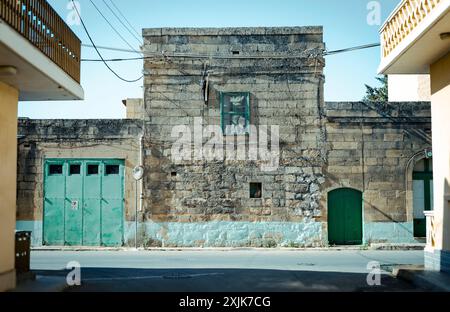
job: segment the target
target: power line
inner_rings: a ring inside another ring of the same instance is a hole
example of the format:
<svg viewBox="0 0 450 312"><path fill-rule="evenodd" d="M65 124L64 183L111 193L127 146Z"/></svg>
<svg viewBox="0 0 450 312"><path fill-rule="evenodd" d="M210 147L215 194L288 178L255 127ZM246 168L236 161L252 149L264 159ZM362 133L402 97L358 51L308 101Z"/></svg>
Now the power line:
<svg viewBox="0 0 450 312"><path fill-rule="evenodd" d="M142 52L135 51L127 49L121 48L108 47L102 46L100 46L96 45L97 49L102 50L107 50L121 52L131 53L138 54L142 55ZM81 46L89 48L94 48L94 46L89 44L81 44Z"/></svg>
<svg viewBox="0 0 450 312"><path fill-rule="evenodd" d="M133 83L138 81L143 78L143 74L140 78L133 80L128 80L123 78L114 71L107 63L97 48L91 36L88 31L86 26L74 2L74 0L71 0L72 2L73 7L79 18L83 28L87 35L90 41L97 53L100 58L104 64L116 77L125 82Z"/></svg>
<svg viewBox="0 0 450 312"><path fill-rule="evenodd" d="M133 26L122 12L113 1L114 0L110 0L111 3L119 13L124 19L130 27L137 35L139 37L143 36L141 35L143 34L140 34L136 31L134 26Z"/></svg>
<svg viewBox="0 0 450 312"><path fill-rule="evenodd" d="M325 56L338 54L343 53L360 50L376 47L378 47L382 44L378 43L372 43L374 44L369 44L360 46L352 47L344 49L337 50L331 51L326 51L324 54Z"/></svg>
<svg viewBox="0 0 450 312"><path fill-rule="evenodd" d="M173 53L162 52L158 53L144 53L145 56L141 57L127 58L117 58L108 60L108 61L115 62L127 61L142 60L148 59L156 57L183 58L203 58L210 59L208 58L223 59L289 59L293 59L304 58L308 56L307 53L298 54L282 55L238 55L210 54L203 54L181 53ZM380 46L379 42L365 45L352 47L338 50L330 51L322 51L321 56L327 56L354 51L372 48ZM134 52L127 50L119 49L111 47L101 47L104 49L117 51L130 52ZM89 62L102 61L96 59L81 59L85 62ZM314 55L315 58L320 55Z"/></svg>
<svg viewBox="0 0 450 312"><path fill-rule="evenodd" d="M94 7L97 11L107 23L120 38L135 52L138 52L120 33L111 23L105 16L101 11L95 4L92 0L89 0L90 2Z"/></svg>
<svg viewBox="0 0 450 312"><path fill-rule="evenodd" d="M129 33L140 43L138 44L142 44L142 43L141 39L132 32L129 28L122 20L114 11L108 4L105 0L102 0L103 2L106 6L116 18Z"/></svg>

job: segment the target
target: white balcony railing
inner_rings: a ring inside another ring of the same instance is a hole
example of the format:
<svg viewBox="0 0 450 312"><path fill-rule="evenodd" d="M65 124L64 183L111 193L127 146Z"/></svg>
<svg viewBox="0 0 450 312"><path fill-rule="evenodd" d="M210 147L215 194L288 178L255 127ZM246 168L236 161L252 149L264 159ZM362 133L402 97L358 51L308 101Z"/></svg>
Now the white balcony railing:
<svg viewBox="0 0 450 312"><path fill-rule="evenodd" d="M391 52L432 12L440 3L446 0L403 0L391 15L381 29L382 53L382 57L384 58L388 57Z"/></svg>

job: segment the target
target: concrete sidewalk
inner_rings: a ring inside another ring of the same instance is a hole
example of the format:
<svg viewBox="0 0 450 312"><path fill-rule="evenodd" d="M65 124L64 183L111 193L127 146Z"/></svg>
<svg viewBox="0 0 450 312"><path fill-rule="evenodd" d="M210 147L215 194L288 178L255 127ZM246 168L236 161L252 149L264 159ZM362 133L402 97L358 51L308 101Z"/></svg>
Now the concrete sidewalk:
<svg viewBox="0 0 450 312"><path fill-rule="evenodd" d="M450 292L450 275L446 273L435 271L428 271L424 269L424 266L401 266L394 269L393 274L395 276L399 279L403 280L419 288L430 291L443 292Z"/></svg>
<svg viewBox="0 0 450 312"><path fill-rule="evenodd" d="M27 292L62 292L68 287L65 276L48 276L38 275L33 279L29 279L18 283L17 287L10 292L20 292L18 293Z"/></svg>

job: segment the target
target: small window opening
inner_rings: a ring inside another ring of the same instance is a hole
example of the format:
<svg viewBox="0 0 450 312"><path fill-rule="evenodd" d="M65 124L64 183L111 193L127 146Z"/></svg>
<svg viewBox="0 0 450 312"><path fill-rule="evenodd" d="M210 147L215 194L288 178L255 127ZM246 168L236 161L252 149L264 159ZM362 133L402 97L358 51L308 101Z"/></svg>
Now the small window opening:
<svg viewBox="0 0 450 312"><path fill-rule="evenodd" d="M241 53L238 51L232 51L232 54L234 55L238 55Z"/></svg>
<svg viewBox="0 0 450 312"><path fill-rule="evenodd" d="M49 174L52 175L59 175L63 174L63 166L61 165L50 165L49 168Z"/></svg>
<svg viewBox="0 0 450 312"><path fill-rule="evenodd" d="M178 176L177 175L177 172L171 172L171 176L174 177Z"/></svg>
<svg viewBox="0 0 450 312"><path fill-rule="evenodd" d="M258 199L262 198L262 183L250 183L250 198L254 199Z"/></svg>
<svg viewBox="0 0 450 312"><path fill-rule="evenodd" d="M70 165L69 174L72 175L80 175L81 173L81 165L77 164L75 165Z"/></svg>
<svg viewBox="0 0 450 312"><path fill-rule="evenodd" d="M106 175L118 175L119 173L119 165L106 165L105 169Z"/></svg>
<svg viewBox="0 0 450 312"><path fill-rule="evenodd" d="M98 175L99 173L99 165L88 165L87 168L87 174L90 175Z"/></svg>

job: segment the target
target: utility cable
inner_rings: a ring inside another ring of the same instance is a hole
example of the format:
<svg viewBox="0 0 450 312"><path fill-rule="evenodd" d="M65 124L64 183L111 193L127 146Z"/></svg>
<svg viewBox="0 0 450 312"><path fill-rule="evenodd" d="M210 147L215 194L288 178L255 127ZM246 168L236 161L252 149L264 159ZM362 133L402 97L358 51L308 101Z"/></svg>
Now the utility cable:
<svg viewBox="0 0 450 312"><path fill-rule="evenodd" d="M130 27L136 34L139 37L143 36L137 32L135 28L129 21L126 17L118 7L113 1L114 0L110 0L111 3L119 13L124 19L126 22Z"/></svg>
<svg viewBox="0 0 450 312"><path fill-rule="evenodd" d="M144 53L144 56L140 57L126 58L121 58L111 59L107 61L116 62L129 61L150 59L155 57L184 58L192 58L225 59L253 59L257 58L266 59L272 58L273 59L295 59L308 57L305 53L301 54L281 55L249 55L235 56L220 54L210 54L212 55L204 54L180 53L170 53L162 52L160 53ZM321 56L328 56L343 53L366 49L372 48L380 46L379 42L365 45L352 47L349 48L331 51L323 51ZM102 47L102 49L127 52L137 52L135 51L125 50L111 47ZM80 61L87 62L91 62L102 61L97 59L83 59Z"/></svg>
<svg viewBox="0 0 450 312"><path fill-rule="evenodd" d="M122 52L138 54L142 55L142 52L136 51L131 50L122 48L115 48L111 47L99 46L97 44L97 48L100 50L107 50L111 51ZM94 48L94 46L90 44L81 44L82 47L90 48Z"/></svg>
<svg viewBox="0 0 450 312"><path fill-rule="evenodd" d="M139 43L141 46L142 42L142 39L130 30L130 29L122 20L114 11L108 4L105 0L102 0L105 5L111 12L121 24Z"/></svg>
<svg viewBox="0 0 450 312"><path fill-rule="evenodd" d="M360 50L377 47L381 46L381 44L379 43L372 43L374 44L370 44L343 49L331 51L325 51L324 55L326 56L349 52L354 51Z"/></svg>
<svg viewBox="0 0 450 312"><path fill-rule="evenodd" d="M138 53L138 51L129 43L111 23L106 17L92 0L89 0L90 2L101 16L107 23L111 28L122 40L126 44L130 47L133 51Z"/></svg>
<svg viewBox="0 0 450 312"><path fill-rule="evenodd" d="M143 75L139 78L134 80L128 80L123 78L112 69L107 63L97 48L80 14L74 2L74 0L71 0L74 8L79 18L83 28L87 35L90 41L97 53L100 58L104 64L116 77L125 82L132 83L136 82L142 79Z"/></svg>

